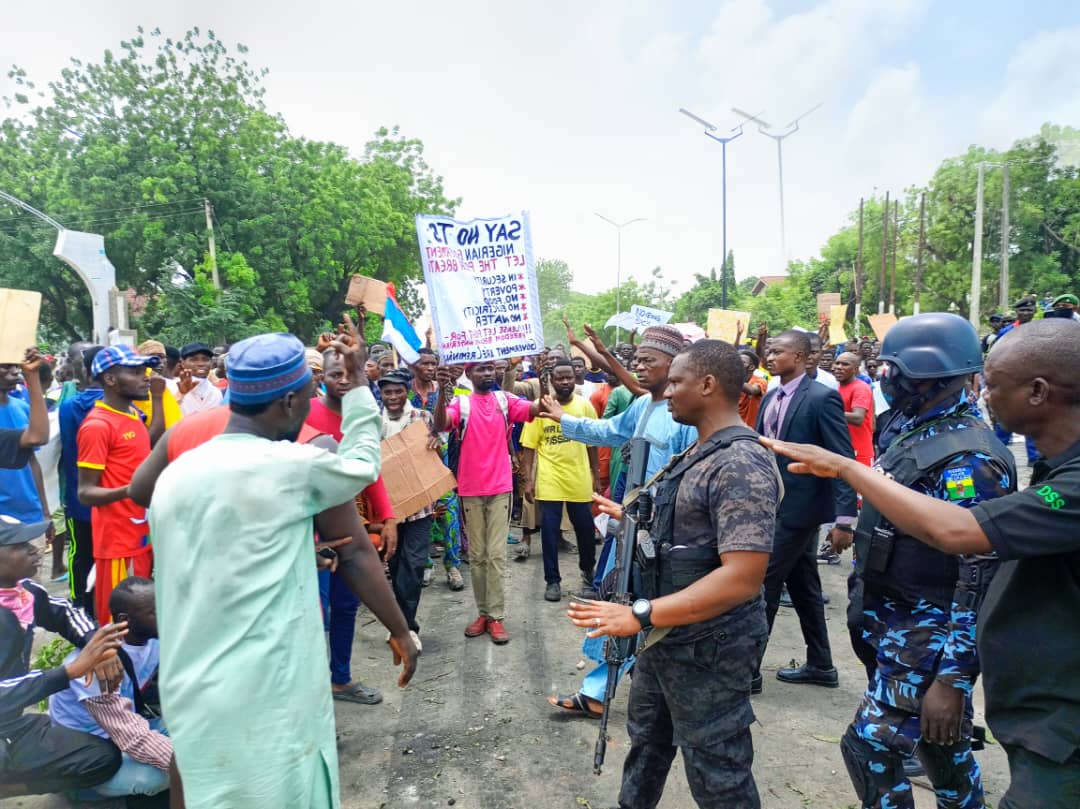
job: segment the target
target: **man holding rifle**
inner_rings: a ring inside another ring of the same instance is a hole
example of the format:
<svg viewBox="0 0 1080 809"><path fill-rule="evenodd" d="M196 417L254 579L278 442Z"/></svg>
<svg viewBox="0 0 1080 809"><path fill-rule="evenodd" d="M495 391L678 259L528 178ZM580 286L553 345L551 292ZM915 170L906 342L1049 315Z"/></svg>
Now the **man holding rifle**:
<svg viewBox="0 0 1080 809"><path fill-rule="evenodd" d="M682 350L671 363L665 395L674 420L697 428L699 442L674 458L646 487L655 505L649 537L638 539L636 555L643 591L632 605L595 601L572 602L567 613L576 625L589 630L589 637L627 637L649 629L644 648L639 651L630 696L627 722L631 744L625 759L619 809L651 809L657 806L677 747L682 750L688 783L699 808L761 806L751 769L753 750L749 726L755 718L749 700L751 680L768 633L761 588L769 560L776 507L783 493L776 465L757 443L757 435L742 423L737 407L744 377L743 362L731 344L704 339ZM601 508L618 517L622 509L608 500Z"/></svg>

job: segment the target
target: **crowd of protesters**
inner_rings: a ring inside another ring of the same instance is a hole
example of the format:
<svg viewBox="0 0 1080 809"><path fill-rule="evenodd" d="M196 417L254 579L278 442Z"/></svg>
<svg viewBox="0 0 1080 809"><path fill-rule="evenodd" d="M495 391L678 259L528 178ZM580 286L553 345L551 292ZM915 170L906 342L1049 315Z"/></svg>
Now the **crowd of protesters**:
<svg viewBox="0 0 1080 809"><path fill-rule="evenodd" d="M538 533L546 601L570 599L569 618L588 631L582 651L597 664L573 692L550 697L553 711L600 717L606 682L632 671L629 740L619 807L656 807L675 751L682 750L693 797L700 806L760 806L752 775L751 697L765 689L760 663L781 606L793 607L806 644L805 659L775 672L781 686L838 686L818 564L835 564L855 544L848 620L853 653L865 667L868 687L840 747L862 807L913 807L910 776L926 773L941 807L984 807L970 695L982 674L990 728L1009 754L1012 782L1001 808L1080 806L1080 722L1076 619L1080 603L1080 490L1080 329L1077 297L1066 294L1041 313L1032 295L1016 301L1014 318L995 313L984 336L954 314L905 317L884 336L830 345L828 325L693 342L673 326L654 326L609 348L588 325L534 357L444 365L430 339L406 362L390 345L367 346L350 318L310 347L288 334L261 335L230 345L73 345L58 359L29 348L23 364L0 365L0 794L62 792L79 801L121 796L145 806L241 806L337 806L340 794L332 702L380 703L381 691L353 675L352 654L361 603L381 622L403 687L414 674L425 637L454 630L502 647L515 633L503 586L507 559L528 563ZM396 513L381 473L380 442L421 424L429 452L454 472L456 487L409 513ZM639 557L647 578L632 606L613 602L621 521L643 491L657 497L657 519ZM471 589L476 617L462 628L419 625L420 601L441 559L447 590ZM58 633L75 647L55 669L30 669L36 628ZM603 638L641 635L637 654L609 673ZM1007 444L1022 434L1031 484L1024 489ZM54 591L66 581L67 598L53 596L36 580L46 550ZM642 469L631 468L635 441L649 446ZM1017 651L1037 642L1045 658ZM48 697L47 715L30 707Z"/></svg>

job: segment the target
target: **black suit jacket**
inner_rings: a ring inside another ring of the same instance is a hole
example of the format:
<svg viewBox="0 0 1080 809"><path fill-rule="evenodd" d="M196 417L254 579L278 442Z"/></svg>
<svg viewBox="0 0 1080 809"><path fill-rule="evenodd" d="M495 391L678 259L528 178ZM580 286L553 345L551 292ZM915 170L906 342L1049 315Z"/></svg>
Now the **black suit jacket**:
<svg viewBox="0 0 1080 809"><path fill-rule="evenodd" d="M835 391L805 376L792 395L781 426L779 440L816 445L850 458L855 457L840 395ZM840 478L824 479L813 476L788 472L789 459L778 455L777 459L785 489L785 493L778 512L778 520L790 526L809 526L832 522L838 516L857 516L857 502L855 490ZM765 395L758 415L757 430L764 435L766 416L779 388Z"/></svg>

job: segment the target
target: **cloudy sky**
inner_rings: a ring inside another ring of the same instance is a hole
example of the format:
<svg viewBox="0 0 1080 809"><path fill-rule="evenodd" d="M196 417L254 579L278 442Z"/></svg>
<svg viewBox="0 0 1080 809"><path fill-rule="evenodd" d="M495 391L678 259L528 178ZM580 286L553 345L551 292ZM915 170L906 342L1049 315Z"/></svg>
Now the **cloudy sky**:
<svg viewBox="0 0 1080 809"><path fill-rule="evenodd" d="M1044 121L1080 125L1080 5L1073 0L821 0L527 2L398 2L265 0L261 2L124 0L96 3L55 0L47 4L5 4L0 32L0 63L22 65L41 86L73 56L93 61L141 24L176 36L196 25L249 46L252 65L269 67L267 105L282 114L294 133L347 144L357 155L376 127L394 125L425 142L430 164L444 176L448 194L463 198L462 216L492 216L523 208L532 211L536 254L568 260L577 289L590 292L613 287L616 273L616 232L593 213L617 220L647 219L624 230L622 277L644 278L659 265L680 291L721 259L720 147L677 110L684 106L726 131L740 122L732 106L755 112L777 128L822 101L784 146L788 257L811 257L863 195L925 182L941 159L976 143L999 148L1035 132ZM750 127L728 147L728 238L740 277L781 271L776 144Z"/></svg>

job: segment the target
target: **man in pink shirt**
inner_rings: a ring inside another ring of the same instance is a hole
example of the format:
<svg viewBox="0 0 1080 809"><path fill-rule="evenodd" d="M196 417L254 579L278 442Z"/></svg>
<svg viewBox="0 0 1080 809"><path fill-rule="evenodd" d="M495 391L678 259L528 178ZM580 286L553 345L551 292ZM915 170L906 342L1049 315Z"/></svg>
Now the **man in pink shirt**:
<svg viewBox="0 0 1080 809"><path fill-rule="evenodd" d="M503 578L513 482L508 438L512 424L531 421L540 409L538 404L495 390L496 377L493 361L466 364L465 372L473 387L474 394L453 398L454 376L447 367L439 367L436 377L441 391L433 418L439 432L460 429L461 445L457 478L459 495L469 535L471 580L479 617L464 630L467 637L477 637L487 632L495 644L504 644L510 640L503 624L505 613Z"/></svg>

